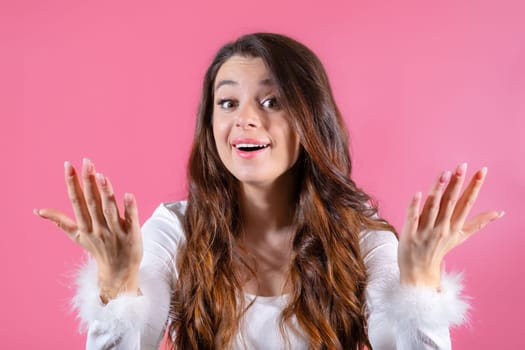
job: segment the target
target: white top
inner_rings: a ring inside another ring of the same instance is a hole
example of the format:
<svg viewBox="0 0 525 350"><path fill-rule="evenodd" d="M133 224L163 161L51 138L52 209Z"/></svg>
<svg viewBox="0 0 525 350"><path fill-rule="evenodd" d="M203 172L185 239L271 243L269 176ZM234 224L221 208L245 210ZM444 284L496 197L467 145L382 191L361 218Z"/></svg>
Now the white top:
<svg viewBox="0 0 525 350"><path fill-rule="evenodd" d="M143 296L121 295L104 306L100 301L97 280L96 264L91 259L79 272L77 280L78 290L72 305L77 309L83 328L88 330L86 350L102 349L143 350L158 349L167 325L170 299L178 275L175 263L179 245L185 239L181 223L187 202L162 203L142 227L144 254L140 272L140 286ZM397 259L397 240L393 233L388 231L365 231L360 235L360 245L369 276L366 292L369 338L374 350L403 349L451 349L449 327L463 322L468 305L458 297L461 291L460 276L442 274L441 292L426 287L400 286ZM278 326L280 314L287 302L287 296L263 297L245 294L247 300L256 299L245 315L233 344L233 349L285 349L285 344ZM291 327L286 328L292 349L308 349L308 343L293 318Z"/></svg>

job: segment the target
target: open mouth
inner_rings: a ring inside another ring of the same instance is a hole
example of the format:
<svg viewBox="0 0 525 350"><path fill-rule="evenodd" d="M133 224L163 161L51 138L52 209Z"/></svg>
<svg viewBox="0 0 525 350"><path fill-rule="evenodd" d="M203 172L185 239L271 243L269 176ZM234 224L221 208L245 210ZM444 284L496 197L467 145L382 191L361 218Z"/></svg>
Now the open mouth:
<svg viewBox="0 0 525 350"><path fill-rule="evenodd" d="M244 143L240 143L233 146L240 151L247 152L252 152L264 149L268 147L270 145L268 144L254 144Z"/></svg>

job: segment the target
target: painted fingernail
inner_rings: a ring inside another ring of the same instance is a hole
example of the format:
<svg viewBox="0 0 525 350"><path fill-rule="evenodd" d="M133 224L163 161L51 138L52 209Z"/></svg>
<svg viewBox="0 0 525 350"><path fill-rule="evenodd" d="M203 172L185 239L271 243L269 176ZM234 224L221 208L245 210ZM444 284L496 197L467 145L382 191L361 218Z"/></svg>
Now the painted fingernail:
<svg viewBox="0 0 525 350"><path fill-rule="evenodd" d="M465 162L458 166L458 167L456 171L456 174L459 176L464 175L466 172L467 167L467 163Z"/></svg>
<svg viewBox="0 0 525 350"><path fill-rule="evenodd" d="M72 166L70 162L69 161L65 161L64 163L64 167L68 175L73 175L74 171Z"/></svg>
<svg viewBox="0 0 525 350"><path fill-rule="evenodd" d="M38 216L41 217L39 210L40 209L35 209L37 208L33 209L33 213Z"/></svg>
<svg viewBox="0 0 525 350"><path fill-rule="evenodd" d="M443 184L449 181L451 176L451 172L447 170L448 171L443 172L440 178L440 183Z"/></svg>
<svg viewBox="0 0 525 350"><path fill-rule="evenodd" d="M482 179L486 176L488 168L487 167L483 167L479 170L481 171L478 173L477 179L481 180Z"/></svg>
<svg viewBox="0 0 525 350"><path fill-rule="evenodd" d="M494 221L498 219L499 219L505 215L505 212L504 211L500 211L497 216L491 219L490 221Z"/></svg>
<svg viewBox="0 0 525 350"><path fill-rule="evenodd" d="M133 198L132 194L128 193L125 193L124 196L124 200L125 200L127 204L131 204L133 199Z"/></svg>
<svg viewBox="0 0 525 350"><path fill-rule="evenodd" d="M106 184L106 180L105 176L101 173L97 173L96 175L97 181L98 181L100 185L105 186Z"/></svg>
<svg viewBox="0 0 525 350"><path fill-rule="evenodd" d="M89 174L91 174L93 169L92 162L87 158L83 158L83 166L85 171Z"/></svg>

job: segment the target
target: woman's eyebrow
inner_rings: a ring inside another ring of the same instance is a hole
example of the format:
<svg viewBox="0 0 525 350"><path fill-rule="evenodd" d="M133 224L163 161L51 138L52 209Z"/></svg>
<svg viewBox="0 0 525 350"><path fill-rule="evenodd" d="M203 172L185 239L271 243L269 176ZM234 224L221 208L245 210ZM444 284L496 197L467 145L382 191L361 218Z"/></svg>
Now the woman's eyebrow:
<svg viewBox="0 0 525 350"><path fill-rule="evenodd" d="M276 84L275 80L271 78L266 78L268 79L264 79L259 82L260 85L268 86L272 86L276 85Z"/></svg>
<svg viewBox="0 0 525 350"><path fill-rule="evenodd" d="M238 85L238 82L231 80L225 79L227 80L221 80L216 84L215 91L217 91L221 86L225 85L229 85L233 86ZM274 86L276 85L275 80L271 78L267 78L260 81L259 84L265 86Z"/></svg>
<svg viewBox="0 0 525 350"><path fill-rule="evenodd" d="M215 91L219 89L221 86L226 85L237 85L239 84L235 81L231 80L222 80L218 82L215 88Z"/></svg>

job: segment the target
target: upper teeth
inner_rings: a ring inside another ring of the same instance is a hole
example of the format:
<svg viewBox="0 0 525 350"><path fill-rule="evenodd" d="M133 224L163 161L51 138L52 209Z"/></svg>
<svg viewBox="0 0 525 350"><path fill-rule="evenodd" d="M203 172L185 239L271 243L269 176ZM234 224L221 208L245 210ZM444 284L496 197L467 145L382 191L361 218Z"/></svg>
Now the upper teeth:
<svg viewBox="0 0 525 350"><path fill-rule="evenodd" d="M234 146L237 148L263 148L267 146L266 144L253 144L245 143L241 143Z"/></svg>

